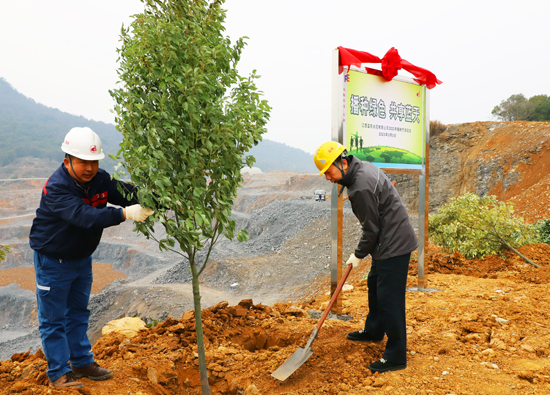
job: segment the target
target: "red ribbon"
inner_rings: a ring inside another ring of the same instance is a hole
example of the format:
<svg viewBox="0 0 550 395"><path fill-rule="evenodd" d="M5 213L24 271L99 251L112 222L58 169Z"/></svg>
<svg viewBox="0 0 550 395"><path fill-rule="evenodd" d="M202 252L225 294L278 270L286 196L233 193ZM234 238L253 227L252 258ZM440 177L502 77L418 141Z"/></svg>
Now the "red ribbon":
<svg viewBox="0 0 550 395"><path fill-rule="evenodd" d="M382 71L366 67L365 68L368 73L378 75L390 81L397 75L399 70L403 69L414 75L414 81L422 85L426 85L428 89L432 89L438 84L443 83L433 73L426 69L416 66L401 58L397 50L393 47L389 50L382 59L376 56L366 52L342 47L338 47L340 55L339 66L339 73L343 72L344 67L350 68L353 65L359 68L365 63L381 63L382 67Z"/></svg>

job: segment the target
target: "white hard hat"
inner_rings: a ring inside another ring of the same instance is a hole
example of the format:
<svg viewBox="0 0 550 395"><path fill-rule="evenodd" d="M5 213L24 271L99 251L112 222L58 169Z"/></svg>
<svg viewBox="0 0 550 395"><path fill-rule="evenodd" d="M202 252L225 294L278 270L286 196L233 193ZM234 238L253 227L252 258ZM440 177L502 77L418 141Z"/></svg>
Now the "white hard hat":
<svg viewBox="0 0 550 395"><path fill-rule="evenodd" d="M101 147L101 141L98 135L89 128L87 127L73 127L67 134L61 146L62 151L70 155L83 160L102 160L105 156Z"/></svg>

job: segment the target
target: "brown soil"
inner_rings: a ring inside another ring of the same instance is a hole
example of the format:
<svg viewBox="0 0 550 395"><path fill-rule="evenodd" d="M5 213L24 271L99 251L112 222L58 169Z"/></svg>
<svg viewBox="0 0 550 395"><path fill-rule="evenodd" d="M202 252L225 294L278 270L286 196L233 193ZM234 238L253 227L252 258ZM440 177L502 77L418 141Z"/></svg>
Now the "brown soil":
<svg viewBox="0 0 550 395"><path fill-rule="evenodd" d="M20 288L36 292L36 282L35 278L34 267L15 267L6 269L0 270L0 287L8 285L12 283L18 284ZM102 263L94 262L92 266L93 270L93 274L92 295L100 291L107 285L119 278L125 278L126 276L120 272L112 269L113 264L107 263Z"/></svg>
<svg viewBox="0 0 550 395"><path fill-rule="evenodd" d="M428 245L426 263L429 292L407 292L408 366L406 370L373 375L366 367L382 355L384 343L362 343L345 340L346 333L361 328L367 311L367 286L363 278L370 268L367 262L352 273L348 282L354 289L344 292L343 313L353 317L351 321L327 320L313 345L314 355L283 383L270 375L301 346L305 345L317 321L307 316L306 309L322 310L328 302L329 278L320 281L315 297L295 304L255 305L249 300L232 307L223 302L203 311L207 363L212 394L362 394L379 391L391 394L550 394L550 315L546 308L550 300L548 289L550 245L537 244L521 247L521 252L542 266L537 269L513 255L487 257L481 260L469 261L457 255L443 254L436 245ZM10 361L0 362L0 394L88 394L101 395L124 394L201 394L193 315L190 310L182 317L172 318L129 339L116 335L103 336L93 347L99 364L115 371L113 378L99 383L81 378L86 387L80 390L55 390L47 387L46 363L40 350L35 355L15 354ZM415 260L411 264L409 287L417 285Z"/></svg>
<svg viewBox="0 0 550 395"><path fill-rule="evenodd" d="M353 271L348 282L355 288L344 292L343 313L352 317L351 321L327 320L313 345L314 355L283 383L270 375L301 346L305 345L317 321L306 315L309 309L323 310L329 300L330 280L327 276L312 284L303 284L310 298L295 303L277 304L270 307L244 300L237 306L229 306L223 302L202 312L205 333L207 365L212 393L227 395L365 394L378 392L407 395L550 394L550 314L549 310L550 245L536 244L522 247L519 251L541 266L539 270L511 253L477 260L466 260L458 254L446 254L431 244L427 246L425 263L428 292L407 292L408 366L406 370L372 375L367 365L381 357L385 342L371 344L347 341L345 335L362 327L368 306L366 283L363 279L369 268L368 262ZM108 381L96 382L81 378L86 387L80 390L56 390L49 388L44 357L40 351L33 355L15 354L10 361L0 361L0 394L80 394L107 395L130 394L138 395L201 394L193 315L190 310L182 317L171 318L131 339L110 335L100 338L93 350L100 365L112 369L116 374ZM503 164L503 171L520 173L519 182L506 187L498 182L489 191L501 200L514 202L517 211L530 223L550 216L550 142L547 138L549 123L507 123L498 134L481 133L480 123L463 126L462 133L472 136L466 141L476 149L464 149L464 160L471 158L487 161L510 152L527 160ZM411 264L409 287L417 286L416 259ZM473 190L473 177L457 193Z"/></svg>

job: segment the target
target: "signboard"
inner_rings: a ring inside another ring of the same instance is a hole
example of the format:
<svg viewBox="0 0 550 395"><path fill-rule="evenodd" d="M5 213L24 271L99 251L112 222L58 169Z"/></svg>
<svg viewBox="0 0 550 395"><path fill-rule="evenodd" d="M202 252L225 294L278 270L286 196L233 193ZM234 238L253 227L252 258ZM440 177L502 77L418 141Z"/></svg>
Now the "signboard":
<svg viewBox="0 0 550 395"><path fill-rule="evenodd" d="M390 82L386 81L383 77L354 70L349 70L344 77L344 85L345 109L343 123L345 134L344 142L349 154L352 154L361 160L368 161L381 168L412 169L422 169L425 139L423 99L425 92L423 87L413 82L407 82L396 79Z"/></svg>

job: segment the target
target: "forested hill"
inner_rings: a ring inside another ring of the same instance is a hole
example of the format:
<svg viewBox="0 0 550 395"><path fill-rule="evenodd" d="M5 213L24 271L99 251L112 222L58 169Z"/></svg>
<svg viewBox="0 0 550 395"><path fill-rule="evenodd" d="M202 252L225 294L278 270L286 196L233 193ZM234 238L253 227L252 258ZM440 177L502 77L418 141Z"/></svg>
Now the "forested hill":
<svg viewBox="0 0 550 395"><path fill-rule="evenodd" d="M118 150L122 135L115 129L115 125L89 120L81 116L72 115L40 104L18 92L4 79L0 77L0 166L7 166L18 158L30 157L61 162L64 155L60 148L65 134L73 127L89 127L101 137L105 154L115 154ZM255 166L265 171L278 170L315 171L312 155L302 150L265 139L249 153L256 158ZM111 172L114 162L108 157L99 164Z"/></svg>
<svg viewBox="0 0 550 395"><path fill-rule="evenodd" d="M89 127L100 135L106 154L116 153L122 136L116 130L114 125L89 120L81 116L72 115L40 104L16 91L8 82L0 77L0 165L4 166L12 162L17 158L30 156L36 158L61 161L64 155L60 148L65 134L73 127Z"/></svg>

